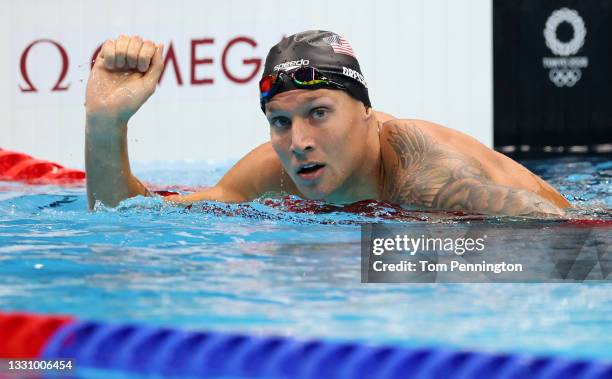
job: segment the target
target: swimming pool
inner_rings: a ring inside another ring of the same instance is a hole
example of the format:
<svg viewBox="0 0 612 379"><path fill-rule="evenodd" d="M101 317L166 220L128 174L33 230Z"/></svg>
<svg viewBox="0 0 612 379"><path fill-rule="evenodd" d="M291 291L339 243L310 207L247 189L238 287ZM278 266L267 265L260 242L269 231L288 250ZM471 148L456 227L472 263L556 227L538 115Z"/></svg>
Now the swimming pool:
<svg viewBox="0 0 612 379"><path fill-rule="evenodd" d="M18 183L0 182L0 310L72 315L77 318L119 322L129 321L188 329L246 333L261 336L271 335L290 336L300 339L319 338L412 346L443 346L480 351L540 354L575 358L612 359L612 285L606 283L576 284L360 284L360 224L367 222L387 222L398 217L397 211L380 205L362 208L360 213L326 209L321 205L285 199L265 199L238 206L204 202L189 208L168 205L158 198L136 198L127 200L114 210L102 207L90 214L83 187L31 186ZM568 157L524 162L529 168L549 181L577 207L570 216L612 220L612 161L604 158ZM232 163L182 162L133 166L140 180L166 188L170 183L180 188L212 185ZM402 212L399 218L408 224L420 218L446 224L469 222L466 217L436 213ZM491 218L489 222L518 223L523 221ZM325 212L311 212L318 207Z"/></svg>

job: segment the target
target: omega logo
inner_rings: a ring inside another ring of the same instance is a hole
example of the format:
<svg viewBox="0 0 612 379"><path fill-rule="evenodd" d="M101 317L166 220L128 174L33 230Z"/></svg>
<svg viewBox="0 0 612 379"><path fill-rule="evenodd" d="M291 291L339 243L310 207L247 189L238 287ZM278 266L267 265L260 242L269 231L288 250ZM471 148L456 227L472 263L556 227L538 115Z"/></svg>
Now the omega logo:
<svg viewBox="0 0 612 379"><path fill-rule="evenodd" d="M27 69L27 59L31 49L37 44L42 43L49 43L55 46L59 50L62 60L62 68L57 81L51 91L64 91L68 89L70 85L62 85L68 71L69 63L68 55L62 45L50 39L39 39L29 44L21 55L20 64L20 69L22 77L26 84L25 88L20 85L19 87L22 92L37 92L37 88L32 83L29 77Z"/></svg>
<svg viewBox="0 0 612 379"><path fill-rule="evenodd" d="M240 45L254 49L259 45L253 38L246 36L238 36L229 40L222 49L220 56L220 62L223 75L231 82L238 84L246 84L253 80L261 69L262 61L261 57L246 57L238 61L244 66L248 68L247 74L236 72L235 63L236 58L231 58L230 55L233 49ZM60 54L62 65L56 82L49 92L67 91L70 86L67 78L70 66L69 54L60 42L49 39L37 39L30 43L23 51L20 58L20 72L24 84L17 85L23 93L35 93L39 91L29 76L27 64L31 50L38 44L52 44ZM212 46L216 43L214 38L190 39L189 72L189 82L190 86L205 85L214 85L215 77L206 76L202 74L198 75L198 67L215 64L215 59L211 56L198 53L198 46ZM179 60L172 40L167 46L164 59L164 69L159 80L160 84L166 71L170 70L174 72L174 78L178 86L183 86L184 82ZM91 68L101 48L101 43L94 51L91 57Z"/></svg>

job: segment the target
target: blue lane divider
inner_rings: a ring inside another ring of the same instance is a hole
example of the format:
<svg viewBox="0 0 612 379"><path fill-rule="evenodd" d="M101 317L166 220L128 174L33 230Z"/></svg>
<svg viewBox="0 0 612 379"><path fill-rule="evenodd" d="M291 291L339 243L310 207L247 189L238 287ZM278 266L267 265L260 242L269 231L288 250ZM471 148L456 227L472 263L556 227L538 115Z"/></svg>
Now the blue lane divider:
<svg viewBox="0 0 612 379"><path fill-rule="evenodd" d="M323 340L303 341L280 337L259 337L237 334L210 332L194 332L129 324L112 324L85 321L69 323L58 330L44 347L43 358L75 358L79 367L105 369L169 377L211 378L226 377L240 378L295 379L393 379L404 378L429 379L612 379L612 363L545 357L531 357L505 354L493 354L430 348L419 349L391 346L367 346L355 343L328 342Z"/></svg>

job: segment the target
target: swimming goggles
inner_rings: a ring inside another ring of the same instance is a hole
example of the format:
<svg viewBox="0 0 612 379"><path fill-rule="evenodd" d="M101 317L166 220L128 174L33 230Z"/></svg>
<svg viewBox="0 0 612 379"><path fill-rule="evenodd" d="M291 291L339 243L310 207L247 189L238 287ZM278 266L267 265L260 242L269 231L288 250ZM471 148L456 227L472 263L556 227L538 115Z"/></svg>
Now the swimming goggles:
<svg viewBox="0 0 612 379"><path fill-rule="evenodd" d="M266 102L270 100L273 96L277 94L282 87L284 81L283 77L285 76L290 79L297 88L311 89L323 87L330 87L338 89L346 90L345 86L339 83L333 81L328 78L319 70L310 66L302 66L293 71L289 72L281 71L277 74L271 74L262 78L259 83L261 105L263 109Z"/></svg>

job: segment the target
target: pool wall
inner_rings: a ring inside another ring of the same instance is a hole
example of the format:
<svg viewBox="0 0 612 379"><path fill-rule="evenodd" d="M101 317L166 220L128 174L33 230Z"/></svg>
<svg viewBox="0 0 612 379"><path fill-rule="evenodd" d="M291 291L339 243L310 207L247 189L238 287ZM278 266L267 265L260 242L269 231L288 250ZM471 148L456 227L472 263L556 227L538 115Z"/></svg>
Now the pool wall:
<svg viewBox="0 0 612 379"><path fill-rule="evenodd" d="M492 0L390 0L360 4L346 0L336 1L312 0L307 4L293 3L281 17L258 2L239 0L226 3L192 0L181 1L151 0L145 8L140 1L110 0L102 3L58 0L30 1L8 0L0 3L0 53L4 58L0 71L0 102L1 144L4 148L23 151L74 167L84 167L84 97L91 60L103 42L120 34L137 35L164 44L166 65L156 92L129 122L129 151L134 161L205 160L238 159L259 144L269 140L269 126L259 106L258 84L268 50L285 35L313 29L332 30L345 37L352 45L368 83L374 108L398 117L426 119L450 126L473 136L488 146L492 146ZM403 68L399 74L394 71L399 64Z"/></svg>

